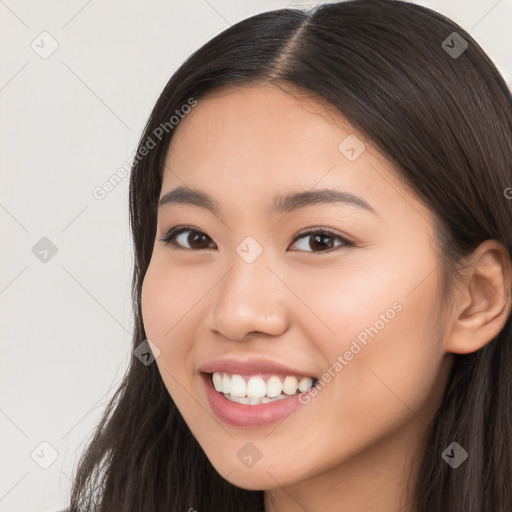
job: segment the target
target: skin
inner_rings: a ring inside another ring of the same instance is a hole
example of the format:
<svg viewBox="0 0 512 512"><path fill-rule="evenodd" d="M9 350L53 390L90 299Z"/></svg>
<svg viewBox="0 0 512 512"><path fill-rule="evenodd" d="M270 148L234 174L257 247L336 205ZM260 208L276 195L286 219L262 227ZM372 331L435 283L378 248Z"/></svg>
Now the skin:
<svg viewBox="0 0 512 512"><path fill-rule="evenodd" d="M142 288L142 313L147 336L162 351L156 361L168 391L215 469L231 483L245 489L264 490L266 511L409 511L407 493L415 482L417 466L433 416L440 403L453 358L450 352L465 353L479 349L499 332L509 312L510 268L504 249L495 241L486 241L474 252L449 310L442 306L438 253L433 241L433 213L403 187L394 166L378 149L323 100L306 93L297 94L269 84L228 87L209 94L179 123L169 148L160 197L180 184L212 194L222 208L219 216L197 206L175 204L160 208L152 258ZM199 366L219 358L258 356L285 363L319 379L348 350L356 336L377 321L396 301L403 307L309 402L272 427L243 428L226 425L213 414L199 377ZM368 202L378 214L347 204L317 204L286 214L269 215L264 208L272 195L327 187L346 190ZM336 236L327 240L338 247L323 253L310 235L293 242L296 236L309 228L330 228L355 245L342 248ZM208 236L192 250L195 232L179 236L182 250L159 241L174 226L190 226ZM261 245L263 253L250 265L236 253L236 247L249 235ZM366 149L355 161L349 161L337 147L351 133L365 143ZM261 458L251 469L242 464L236 454L249 441L261 452Z"/></svg>

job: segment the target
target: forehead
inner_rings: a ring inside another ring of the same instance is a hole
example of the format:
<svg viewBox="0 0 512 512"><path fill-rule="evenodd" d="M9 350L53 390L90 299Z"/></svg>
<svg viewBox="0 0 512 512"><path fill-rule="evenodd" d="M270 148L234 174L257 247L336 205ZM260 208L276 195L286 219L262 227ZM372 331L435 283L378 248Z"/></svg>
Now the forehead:
<svg viewBox="0 0 512 512"><path fill-rule="evenodd" d="M274 85L266 83L258 83L239 86L225 86L217 88L200 99L197 106L181 121L175 132L171 147L184 138L189 139L193 130L194 136L203 140L218 140L219 136L231 135L227 144L243 138L247 142L259 135L258 139L267 138L267 142L271 141L272 136L279 136L278 142L313 143L316 134L324 136L330 130L335 140L343 133L355 133L354 129L337 109L323 98L310 92L286 85ZM308 124L308 130L304 130L304 124Z"/></svg>
<svg viewBox="0 0 512 512"><path fill-rule="evenodd" d="M382 155L375 146L353 127L333 105L311 93L264 84L220 88L200 99L196 107L182 119L176 128L167 155L161 195L177 186L186 186L207 191L222 203L241 204L253 201L263 204L261 199L293 191L337 187L363 198L377 210L403 215L408 214L411 208L429 217L426 207L405 190L394 164ZM356 159L348 159L343 152L347 140L364 148Z"/></svg>

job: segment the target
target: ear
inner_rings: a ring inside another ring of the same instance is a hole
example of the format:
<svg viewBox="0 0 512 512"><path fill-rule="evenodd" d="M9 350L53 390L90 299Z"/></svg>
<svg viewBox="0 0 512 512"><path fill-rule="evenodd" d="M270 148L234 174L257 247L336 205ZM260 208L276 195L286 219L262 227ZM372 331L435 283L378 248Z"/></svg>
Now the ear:
<svg viewBox="0 0 512 512"><path fill-rule="evenodd" d="M460 354L470 353L476 351L495 338L504 326L511 311L511 264L507 249L496 240L489 239L480 244L468 259L468 264L464 268L464 274L463 285L458 289L454 299L454 305L451 316L452 324L448 335L445 339L445 347L448 352Z"/></svg>

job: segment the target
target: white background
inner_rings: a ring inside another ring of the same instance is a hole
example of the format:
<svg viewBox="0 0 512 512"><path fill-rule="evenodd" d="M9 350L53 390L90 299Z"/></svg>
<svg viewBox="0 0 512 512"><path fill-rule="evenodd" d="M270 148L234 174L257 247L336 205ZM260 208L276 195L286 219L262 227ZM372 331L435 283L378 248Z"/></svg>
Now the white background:
<svg viewBox="0 0 512 512"><path fill-rule="evenodd" d="M288 6L313 6L311 2L216 0L163 1L92 0L44 1L0 0L0 110L2 118L0 138L0 222L2 237L0 245L0 320L1 344L0 371L0 511L57 511L66 506L72 468L129 362L132 324L130 297L132 253L128 219L128 176L101 201L92 196L92 190L106 181L132 155L153 104L174 70L191 52L231 24L256 13ZM431 0L418 2L446 14L472 34L501 70L509 86L512 82L512 0ZM50 238L58 252L46 262L40 261L31 250L42 237ZM60 46L45 60L31 48L32 41L49 50L50 40L41 43L38 35L47 30ZM48 442L59 455L46 470L34 461L51 463L52 449L39 443Z"/></svg>

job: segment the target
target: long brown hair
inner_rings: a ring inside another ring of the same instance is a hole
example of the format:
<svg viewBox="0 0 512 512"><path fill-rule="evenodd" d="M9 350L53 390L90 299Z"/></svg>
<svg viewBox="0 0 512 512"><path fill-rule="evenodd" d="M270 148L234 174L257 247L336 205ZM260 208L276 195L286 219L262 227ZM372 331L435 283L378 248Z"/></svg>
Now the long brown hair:
<svg viewBox="0 0 512 512"><path fill-rule="evenodd" d="M502 77L476 41L456 23L429 9L397 0L353 0L319 6L310 10L284 9L259 14L233 25L198 49L172 76L159 97L144 130L130 178L130 219L135 255L132 289L134 322L133 349L146 339L141 313L141 286L151 258L156 231L157 208L166 154L175 129L169 121L175 112L218 86L264 81L285 84L317 94L332 103L346 118L398 166L402 179L437 216L436 234L447 295L457 277L457 264L484 240L491 238L500 241L512 256L512 203L505 191L512 186L512 97ZM70 503L71 510L97 510L101 512L162 512L196 510L200 512L263 511L263 491L248 491L232 485L217 473L194 438L165 387L156 364L144 365L134 357L123 381L108 406L76 471ZM442 402L434 420L412 504L415 512L509 512L512 501L512 328L510 316L498 336L477 352L456 357ZM444 449L456 440L471 456L455 471L440 458ZM155 145L143 156L141 148Z"/></svg>

